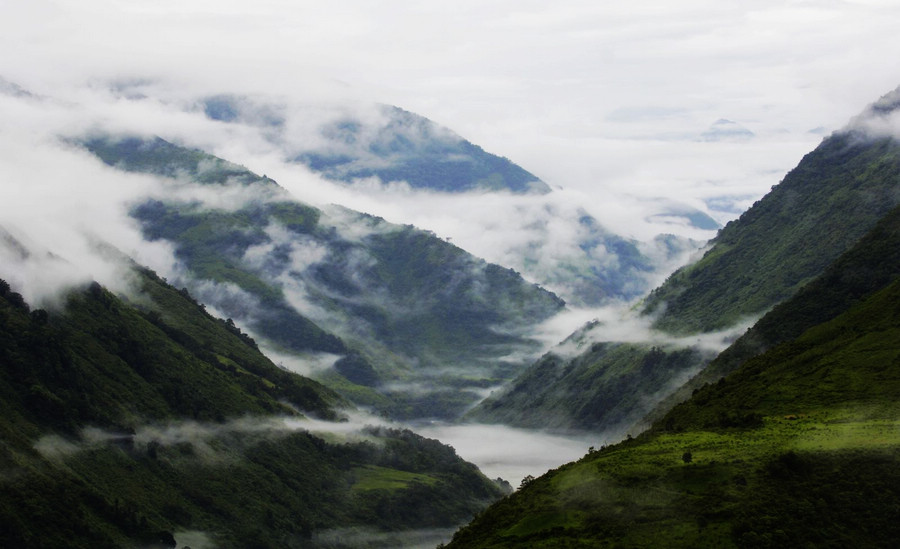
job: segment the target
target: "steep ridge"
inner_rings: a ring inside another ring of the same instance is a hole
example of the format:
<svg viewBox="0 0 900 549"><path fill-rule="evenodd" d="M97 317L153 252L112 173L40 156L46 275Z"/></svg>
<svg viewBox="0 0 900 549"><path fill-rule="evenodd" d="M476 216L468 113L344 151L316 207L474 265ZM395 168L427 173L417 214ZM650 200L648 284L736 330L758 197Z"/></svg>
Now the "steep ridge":
<svg viewBox="0 0 900 549"><path fill-rule="evenodd" d="M496 422L523 427L561 431L576 430L599 432L612 439L624 437L634 425L641 420L651 404L657 401L660 388L684 381L685 376L696 371L713 358L714 352L697 347L684 348L666 344L610 342L598 342L590 345L589 350L574 357L562 356L551 351L514 381L510 390L488 398L467 415L466 419Z"/></svg>
<svg viewBox="0 0 900 549"><path fill-rule="evenodd" d="M485 151L431 120L395 107L342 99L318 100L262 94L240 95L231 94L197 95L185 89L175 89L149 78L99 83L97 90L113 95L124 109L158 113L162 120L174 112L181 121L192 120L188 130L177 120L150 128L142 118L107 117L82 126L81 135L106 131L113 134L159 135L171 142L190 143L208 151L229 151L225 156L241 154L246 165L265 165L298 193L386 217L439 233L472 254L521 272L526 278L549 289L577 308L642 297L659 278L660 272L668 273L698 247L698 242L680 233L713 230L719 226L707 214L683 203L664 199L644 201L641 210L650 210L639 222L649 224L664 233L645 243L617 235L585 209L583 202L561 188L551 189L517 164ZM171 178L175 173L164 169L158 172ZM65 136L79 133L67 126ZM309 185L292 186L305 180Z"/></svg>
<svg viewBox="0 0 900 549"><path fill-rule="evenodd" d="M704 386L654 424L652 429L636 438L590 452L584 457L525 484L518 492L496 504L455 535L450 547L557 547L561 546L686 547L708 546L727 547L845 546L891 547L900 533L894 512L900 501L900 410L896 398L900 384L900 282L894 277L876 292L855 299L857 286L839 276L825 275L816 281L819 295L843 295L840 315L814 326L751 359L717 383ZM879 255L878 236L871 234L838 262L845 274L857 265L866 274L866 260ZM801 294L784 303L783 310L804 306ZM899 264L886 257L895 273Z"/></svg>
<svg viewBox="0 0 900 549"><path fill-rule="evenodd" d="M0 545L7 547L172 547L183 536L219 547L310 547L328 529L362 527L377 531L454 526L500 494L500 490L448 447L406 431L350 424L341 408L346 402L320 384L279 368L257 351L255 342L229 322L213 318L194 300L145 269L134 273L132 297L114 295L96 283L69 294L63 312L33 310L7 283L0 281L0 470Z"/></svg>
<svg viewBox="0 0 900 549"><path fill-rule="evenodd" d="M327 178L349 184L377 177L382 184L402 182L413 188L448 193L507 190L516 193L547 193L550 188L537 177L509 160L489 153L449 130L423 117L397 107L382 105L367 117L347 112L318 129L318 145L303 147L288 146L281 135L286 122L282 105L257 101L252 97L223 94L200 99L200 105L206 117L223 122L259 125L269 129L268 138L290 149L291 161L303 164Z"/></svg>
<svg viewBox="0 0 900 549"><path fill-rule="evenodd" d="M523 280L518 273L482 261L432 234L337 207L324 211L295 201L273 181L210 155L176 146L160 139L102 137L87 139L84 145L106 163L123 170L161 175L186 184L236 186L249 194L237 207L209 206L192 199L149 199L134 206L130 214L140 222L146 239L170 241L185 269L183 282L191 291L285 353L324 352L348 358L320 373L321 379L360 404L373 406L394 417L453 417L479 399L476 391L509 378L523 363L507 356L535 354L539 344L524 335L532 326L558 312L565 305L557 296Z"/></svg>
<svg viewBox="0 0 900 549"><path fill-rule="evenodd" d="M701 260L678 271L648 297L644 307L644 314L657 315L654 326L673 333L707 332L732 326L743 318L759 315L797 291L852 245L900 201L900 144L891 136L866 135L859 127L873 119L889 117L893 111L886 99L894 95L890 94L869 108L846 128L828 137L775 187L741 216L720 231Z"/></svg>
<svg viewBox="0 0 900 549"><path fill-rule="evenodd" d="M630 300L646 294L657 270L670 271L669 264L681 264L681 258L697 247L697 243L683 236L665 234L648 243L618 236L559 190L553 190L514 162L487 152L448 129L420 115L392 106L340 101L311 104L300 99L261 95L222 94L173 98L149 84L114 88L123 101L138 102L150 97L182 110L188 116L202 115L238 141L261 143L287 172L302 173L291 165L301 164L344 189L325 184L321 188L344 195L349 191L364 197L376 207L388 211L405 204L403 217L420 228L440 230L470 252L524 273L527 278L551 289L573 306L593 306L621 299ZM661 199L653 202L645 222L715 230L719 225L706 214L681 202ZM491 232L490 246L483 246L480 232L462 229L474 225ZM435 215L418 214L423 210Z"/></svg>
<svg viewBox="0 0 900 549"><path fill-rule="evenodd" d="M721 230L702 259L677 271L646 299L642 313L653 326L646 343L628 343L633 359L626 364L585 344L578 357L562 359L557 371L566 373L533 384L547 364L540 361L511 383L507 389L483 402L471 415L483 421L512 421L521 416L523 426L537 422L546 406L556 427L607 429L617 435L641 428L621 425L621 417L637 418L649 413L660 399L669 404L678 400L663 400L694 374L702 370L715 354L695 354L696 360L684 361L678 369L635 375L649 359L649 352L667 340L667 352L697 348L691 341L718 334L719 339L737 338L754 318L795 293L822 272L900 202L900 143L891 136L864 130L871 121L891 116L893 105L890 94L872 106L846 128L826 139L776 186L744 214ZM723 362L743 347L742 357L766 347L751 334L729 353L703 381L714 381L730 369ZM604 325L585 328L581 338L593 345L617 343L604 334ZM594 386L593 402L604 404L585 410L581 399L573 397L582 386ZM529 390L533 403L515 397ZM684 390L672 398L684 399Z"/></svg>
<svg viewBox="0 0 900 549"><path fill-rule="evenodd" d="M657 420L677 403L686 400L693 391L708 383L714 383L739 367L742 363L782 342L791 340L813 326L831 319L854 303L883 287L900 276L900 207L896 207L852 248L831 265L821 276L798 291L794 298L776 306L692 379L659 404L649 416L648 421Z"/></svg>

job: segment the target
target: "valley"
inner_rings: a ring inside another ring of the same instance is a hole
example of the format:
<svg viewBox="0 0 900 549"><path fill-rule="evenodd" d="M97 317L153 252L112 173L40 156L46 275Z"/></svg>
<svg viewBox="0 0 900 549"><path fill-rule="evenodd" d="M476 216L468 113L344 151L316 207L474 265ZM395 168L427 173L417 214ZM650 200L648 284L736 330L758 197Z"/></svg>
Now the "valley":
<svg viewBox="0 0 900 549"><path fill-rule="evenodd" d="M281 547L393 547L447 544L452 547L695 546L761 547L815 543L882 545L897 534L892 519L897 500L898 244L900 146L887 127L898 108L898 91L887 94L805 156L770 192L722 228L705 212L663 199L645 220L677 219L684 231L641 240L616 233L533 174L419 115L384 104L332 110L273 99L225 94L151 97L152 87L139 82L111 87L75 106L10 87L3 99L37 130L23 142L7 141L19 155L9 172L36 185L18 198L55 196L45 214L30 216L9 208L0 219L0 381L3 545L42 547L146 546ZM450 237L322 199L297 183L388 201L420 200L438 213L443 203L481 213L474 229L504 242L483 259ZM287 184L219 155L205 131L266 149L288 180ZM107 192L67 189L68 184L88 181ZM141 122L145 109L174 126Z"/></svg>

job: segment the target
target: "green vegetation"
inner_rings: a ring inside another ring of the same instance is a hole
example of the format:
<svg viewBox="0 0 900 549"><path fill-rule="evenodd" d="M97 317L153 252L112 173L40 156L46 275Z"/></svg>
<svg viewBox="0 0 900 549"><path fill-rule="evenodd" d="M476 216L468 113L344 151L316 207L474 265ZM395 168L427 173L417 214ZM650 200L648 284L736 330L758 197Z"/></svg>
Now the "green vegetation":
<svg viewBox="0 0 900 549"><path fill-rule="evenodd" d="M665 348L648 344L614 343L595 343L589 350L573 358L564 358L550 352L512 382L507 390L482 402L467 416L473 419L501 422L505 424L535 428L579 429L624 436L628 429L647 413L661 388L697 370L710 360L709 353L697 349Z"/></svg>
<svg viewBox="0 0 900 549"><path fill-rule="evenodd" d="M698 375L658 405L650 417L655 420L677 403L686 400L692 392L707 383L714 383L737 368L747 360L782 342L795 338L811 327L830 320L851 306L880 289L900 275L900 207L896 207L876 224L874 228L838 259L818 278L800 290L792 299L776 306L749 330L718 356Z"/></svg>
<svg viewBox="0 0 900 549"><path fill-rule="evenodd" d="M554 295L522 281L518 273L475 258L461 249L428 233L406 226L398 230L371 235L367 240L367 248L378 262L368 274L372 280L371 286L385 288L394 302L402 306L406 314L388 317L382 334L392 347L415 356L440 356L440 364L458 355L467 363L488 363L504 355L504 351L522 343L522 338L513 334L525 319L546 319L563 307L563 302Z"/></svg>
<svg viewBox="0 0 900 549"><path fill-rule="evenodd" d="M263 183L256 198L232 209L210 208L194 202L147 200L131 209L147 239L169 241L188 272L184 285L282 351L290 353L326 352L353 357L351 368L345 359L319 378L359 405L371 406L395 418L456 417L479 399L475 390L510 378L519 365L503 361L504 356L536 352L539 344L521 335L525 328L552 316L565 305L557 296L523 280L517 272L483 262L431 233L348 211L335 212L332 219L318 209L295 202L274 183L244 170L241 184ZM110 165L206 184L231 182L238 168L219 159L159 140L94 138L85 145ZM430 389L415 395L389 389L392 381ZM297 309L296 302L308 303L318 313L314 322ZM364 233L345 236L339 227L346 224L363 229ZM209 175L229 168L228 176L213 178ZM220 285L217 291L209 291L209 280Z"/></svg>
<svg viewBox="0 0 900 549"><path fill-rule="evenodd" d="M250 247L271 242L265 231L270 222L281 222L289 230L302 234L314 230L318 222L320 212L314 208L289 202L277 202L251 205L236 211L202 209L195 205L177 205L154 201L148 201L132 209L132 216L141 221L145 236L151 240L165 239L177 243L176 256L183 261L196 279L234 284L260 302L259 313L248 322L251 328L285 348L299 351L312 350L338 353L347 351L342 341L296 311L287 304L280 284L269 277L261 270L251 268L243 261L243 256ZM288 260L283 250L277 259L285 266Z"/></svg>
<svg viewBox="0 0 900 549"><path fill-rule="evenodd" d="M134 136L125 136L118 138L106 136L96 136L80 141L83 146L109 165L126 171L148 173L175 178L184 177L206 184L215 184L238 183L245 185L256 184L265 184L274 187L274 182L264 177L260 177L243 167L215 157L201 151L184 148L168 142L158 137L150 139Z"/></svg>
<svg viewBox="0 0 900 549"><path fill-rule="evenodd" d="M895 515L900 501L900 406L895 399L900 389L900 282L896 282L853 309L750 361L723 381L701 389L687 402L676 407L644 435L591 453L536 480L488 510L455 536L451 547L717 547L846 546L891 547L900 531Z"/></svg>
<svg viewBox="0 0 900 549"><path fill-rule="evenodd" d="M850 130L831 136L805 158L783 181L737 220L723 228L701 260L678 271L647 297L642 313L656 315L655 328L677 335L707 332L728 328L772 310L766 317L708 365L711 355L684 361L660 375L638 374L647 356L637 352L615 356L590 349L574 359L544 358L515 380L508 391L484 402L473 414L480 419L539 427L544 416L549 427L611 429L621 434L642 429L703 384L716 382L748 359L831 318L900 274L900 212L898 208L900 179L900 144L894 139L868 139ZM590 387L594 403L592 415L586 415L580 387ZM636 423L616 424L624 417ZM700 373L684 385L685 377Z"/></svg>
<svg viewBox="0 0 900 549"><path fill-rule="evenodd" d="M805 157L781 182L737 220L726 225L712 242L713 246L701 260L676 272L646 300L646 313L661 312L655 326L674 333L713 331L731 326L742 319L760 314L789 297L819 274L842 253L848 249L898 203L897 187L900 182L900 144L888 138L868 142L849 132L832 135Z"/></svg>
<svg viewBox="0 0 900 549"><path fill-rule="evenodd" d="M342 399L318 383L280 369L258 352L254 341L228 321L214 319L184 291L177 291L146 269L136 272L132 297L116 296L95 283L69 296L63 313L34 310L4 282L0 281L0 526L0 545L7 547L91 547L174 546L173 535L186 530L206 532L219 547L308 547L317 531L348 526L393 530L456 525L502 493L497 487L448 447L406 431L369 428L350 441L337 436L320 437L303 430L305 416L337 421Z"/></svg>
<svg viewBox="0 0 900 549"><path fill-rule="evenodd" d="M369 465L363 467L359 467L353 470L353 479L352 489L359 492L377 491L382 490L391 491L407 488L413 484L433 485L437 480L430 476Z"/></svg>

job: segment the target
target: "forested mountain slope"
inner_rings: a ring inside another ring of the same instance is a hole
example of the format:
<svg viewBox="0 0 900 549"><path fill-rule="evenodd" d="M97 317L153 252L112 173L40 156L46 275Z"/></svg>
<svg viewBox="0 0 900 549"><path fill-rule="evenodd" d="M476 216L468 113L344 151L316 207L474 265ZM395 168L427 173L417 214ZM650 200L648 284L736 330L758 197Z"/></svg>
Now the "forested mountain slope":
<svg viewBox="0 0 900 549"><path fill-rule="evenodd" d="M286 353L325 352L348 358L321 373L321 379L359 403L375 407L395 417L453 417L479 397L474 391L509 378L523 363L505 359L512 355L529 356L540 347L526 335L530 328L559 311L565 305L557 296L523 280L518 273L482 261L432 234L340 208L324 211L295 201L273 181L215 157L161 140L102 136L85 140L85 146L105 162L120 169L170 177L173 185L213 185L221 193L236 186L245 196L235 205L209 205L193 199L180 198L177 192L135 204L130 214L139 221L146 239L171 242L184 269L182 282L201 298ZM398 383L428 388L411 392L391 389Z"/></svg>
<svg viewBox="0 0 900 549"><path fill-rule="evenodd" d="M62 311L33 310L7 283L0 281L0 544L5 547L174 547L176 539L191 532L218 547L310 547L321 533L333 528L364 527L381 530L450 526L467 518L501 492L474 467L458 458L453 449L404 431L348 424L340 407L347 403L321 384L280 369L256 350L255 342L229 322L213 318L184 291L177 291L146 269L134 272L132 297L116 296L97 284L69 293Z"/></svg>
<svg viewBox="0 0 900 549"><path fill-rule="evenodd" d="M900 386L900 285L897 279L826 323L821 323L753 358L719 382L705 386L638 437L599 450L536 479L492 507L456 535L449 547L559 547L563 546L680 547L714 546L719 547L892 547L900 533L895 513L900 501L900 408L896 397ZM841 294L841 281L821 282Z"/></svg>
<svg viewBox="0 0 900 549"><path fill-rule="evenodd" d="M634 425L641 420L657 397L660 388L686 381L685 376L696 371L714 357L714 353L699 347L682 348L650 343L600 342L590 345L587 351L574 357L549 352L512 383L510 389L488 398L465 417L474 420L482 420L539 429L592 431L611 438L624 437Z"/></svg>
<svg viewBox="0 0 900 549"><path fill-rule="evenodd" d="M645 343L622 343L608 337L602 324L583 329L582 339L590 343L576 357L547 355L504 389L481 404L471 415L485 421L508 421L533 426L546 414L549 426L598 430L624 435L632 426L622 423L623 418L638 420L662 400L665 406L682 399L696 386L691 385L668 400L667 396L704 367L715 354L698 354L692 339L727 336L736 338L753 319L796 293L828 267L900 203L900 142L891 136L866 130L866 124L895 112L900 91L884 96L844 130L826 139L750 210L721 230L702 259L677 271L647 298L642 312L656 329ZM824 319L847 304L828 295L817 295L789 307L803 309L812 315L809 319L780 317L772 328L763 323L727 352L711 371L697 379L714 382L742 360ZM887 281L894 274L889 262L896 254L892 216L879 225L881 232L867 238L883 240L864 249L869 260L856 271L841 268L832 275L846 278L846 296L857 295ZM659 367L648 368L654 348L686 356L694 349L691 360L659 362ZM607 352L607 348L629 349L630 360ZM578 396L580 387L592 387L590 399Z"/></svg>
<svg viewBox="0 0 900 549"><path fill-rule="evenodd" d="M720 354L699 374L659 404L648 419L655 420L677 403L686 400L692 392L707 383L714 383L737 368L745 361L782 342L793 339L812 326L829 320L860 299L878 290L900 276L900 207L896 207L852 248L839 258L818 278L797 292L795 297L776 306L730 346Z"/></svg>
<svg viewBox="0 0 900 549"><path fill-rule="evenodd" d="M900 201L900 143L892 136L870 134L859 128L869 120L888 118L896 110L898 92L893 92L877 102L846 128L827 138L777 185L739 218L721 230L702 259L676 272L645 301L644 313L658 316L654 322L658 328L675 333L707 332L729 327L744 318L759 315L796 292L851 246Z"/></svg>

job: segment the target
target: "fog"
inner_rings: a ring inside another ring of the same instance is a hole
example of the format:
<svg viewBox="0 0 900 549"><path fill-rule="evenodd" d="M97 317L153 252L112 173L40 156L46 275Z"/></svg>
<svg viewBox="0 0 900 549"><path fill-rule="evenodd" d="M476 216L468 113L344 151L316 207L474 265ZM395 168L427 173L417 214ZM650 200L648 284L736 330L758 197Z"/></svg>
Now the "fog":
<svg viewBox="0 0 900 549"><path fill-rule="evenodd" d="M379 439L366 431L369 427L394 426L385 420L356 410L349 410L342 413L342 420L333 422L309 418L282 416L256 417L251 416L236 418L220 423L213 423L188 420L159 423L147 423L136 426L131 433L113 432L90 426L81 429L78 439L67 439L55 434L43 436L34 443L35 449L49 459L59 459L90 448L127 440L144 449L152 442L161 446L172 446L184 443L193 444L197 455L209 461L218 461L224 451L222 446L213 447L209 442L226 436L239 435L245 441L259 440L281 436L300 431L307 432L334 442L357 442L364 441L377 443Z"/></svg>
<svg viewBox="0 0 900 549"><path fill-rule="evenodd" d="M900 103L900 86L872 103L860 114L852 118L844 128L855 133L858 137L874 139L887 137L900 138L900 112L894 110Z"/></svg>
<svg viewBox="0 0 900 549"><path fill-rule="evenodd" d="M141 263L156 267L169 261L171 251L165 245L145 243L135 222L126 216L128 204L137 196L152 193L158 183L152 178L120 173L104 166L82 151L77 150L58 139L80 115L57 105L26 98L12 98L0 95L0 109L6 122L0 130L0 167L3 182L0 186L0 226L27 250L27 254L14 259L2 245L0 252L7 255L0 264L0 276L6 279L34 305L45 306L54 302L60 289L97 279L115 290L127 290L127 277L122 276L122 266L99 250L98 244L107 243L129 254Z"/></svg>
<svg viewBox="0 0 900 549"><path fill-rule="evenodd" d="M436 439L453 447L462 458L475 463L488 478L502 478L517 488L525 476L540 476L549 470L584 456L592 446L597 448L611 441L603 433L566 436L534 430L515 428L502 425L480 424L448 424L433 423L414 425L414 430L423 436Z"/></svg>
<svg viewBox="0 0 900 549"><path fill-rule="evenodd" d="M591 446L598 448L612 441L600 433L565 436L498 425L476 424L412 423L393 422L359 410L344 410L339 422L281 416L236 418L222 423L209 423L193 421L176 421L164 423L149 423L136 426L133 434L106 431L93 427L83 428L78 439L69 439L54 435L46 435L35 441L34 448L48 459L58 460L84 450L129 439L139 448L146 448L151 442L165 447L190 442L196 456L210 463L223 463L230 459L221 445L211 444L214 440L236 435L246 442L282 436L299 431L308 432L334 443L367 441L378 445L378 439L367 430L372 427L408 428L427 438L433 438L453 447L461 458L476 465L491 479L502 478L517 487L527 475L539 476L551 469L583 456Z"/></svg>
<svg viewBox="0 0 900 549"><path fill-rule="evenodd" d="M341 146L341 142L322 138L329 125L349 118L361 122L361 142L349 148L355 157L366 163L366 134L379 130L388 122L380 105L353 100L340 104L258 94L237 104L251 115L224 123L205 117L201 103L215 91L188 93L193 88L183 82L162 81L124 86L100 81L89 88L67 93L90 117L89 122L109 132L161 136L170 141L202 149L274 178L298 200L326 209L333 203L382 217L393 223L408 224L433 231L477 256L517 270L577 305L584 299L577 288L599 283L594 273L609 271L631 280L622 290L628 296L638 295L684 261L684 254L663 253L649 241L661 233L680 235L685 253L692 246L686 239L702 242L715 235L715 230L695 228L679 212L713 212L700 198L610 194L601 186L590 195L581 190L565 187L565 181L553 182L554 190L549 195L514 195L504 192L457 195L413 189L404 181L382 182L374 178L350 185L328 181L293 161L297 154ZM637 241L656 269L636 269L622 264L614 251L598 241L615 234ZM235 197L207 190L197 198L211 207L228 207L228 202L244 199L237 188ZM264 108L278 112L278 118L260 123L251 114ZM405 136L413 142L449 132L434 126L429 134L409 133ZM590 215L599 222L587 226L581 219Z"/></svg>
<svg viewBox="0 0 900 549"><path fill-rule="evenodd" d="M625 302L592 308L578 302L574 280L559 275L563 270L616 269L620 259L603 245L587 251L580 244L594 236L576 221L585 213L596 219L603 230L637 241L656 269L628 274L636 292L652 289L716 231L695 228L671 211L691 208L723 224L741 214L826 136L900 81L899 9L890 0L718 2L707 0L628 3L503 1L438 3L302 2L217 0L137 2L35 0L2 3L0 89L0 274L34 306L55 307L62 290L94 279L117 291L131 291L118 261L97 250L105 242L176 283L187 276L166 242L146 242L127 209L145 197L171 197L229 210L256 199L237 186L212 190L111 169L65 139L92 133L154 135L218 155L278 181L295 198L325 208L335 204L426 229L480 257L520 271L527 278L570 299L570 310L536 327L541 347L570 357L596 341L647 341L720 350L751 321L722 332L678 340L657 332ZM508 157L546 182L553 191L536 197L498 193L456 196L411 189L405 182L358 181L353 187L325 180L290 159L297 150L331 146L319 129L348 115L374 127L383 121L378 104L396 105L429 118L490 152ZM525 475L538 475L604 443L604 434L572 439L497 426L416 424L417 431L447 442L492 477L501 476L516 485ZM204 440L225 430L259 437L311 427L331 436L357 437L359 426L378 419L362 416L343 424L237 420L224 426L185 423L142 427L138 440ZM251 318L259 304L234 284L201 283L191 288L200 300L218 303L210 311L242 321ZM248 111L229 124L206 117L198 100L221 94L248 98ZM80 442L46 437L35 446L53 460L116 435L86 430ZM867 111L850 124L865 137L900 136L898 118ZM267 349L274 361L293 371L313 375L332 366L335 355L294 356ZM282 278L291 304L314 318L326 316L312 302L301 277ZM378 229L345 222L354 214L328 209L328 218L348 240ZM297 272L321 259L322 249L301 240L290 256ZM709 138L712 125L726 117L752 133L744 139ZM652 242L658 234L675 234L683 245L671 256ZM246 261L265 261L266 247L248 250ZM270 226L273 243L285 240L279 226Z"/></svg>
<svg viewBox="0 0 900 549"><path fill-rule="evenodd" d="M316 534L312 539L313 547L320 549L357 547L369 549L432 549L448 541L456 530L455 528L410 530L391 532L381 532L366 528L356 527L358 528L344 528L324 531Z"/></svg>

